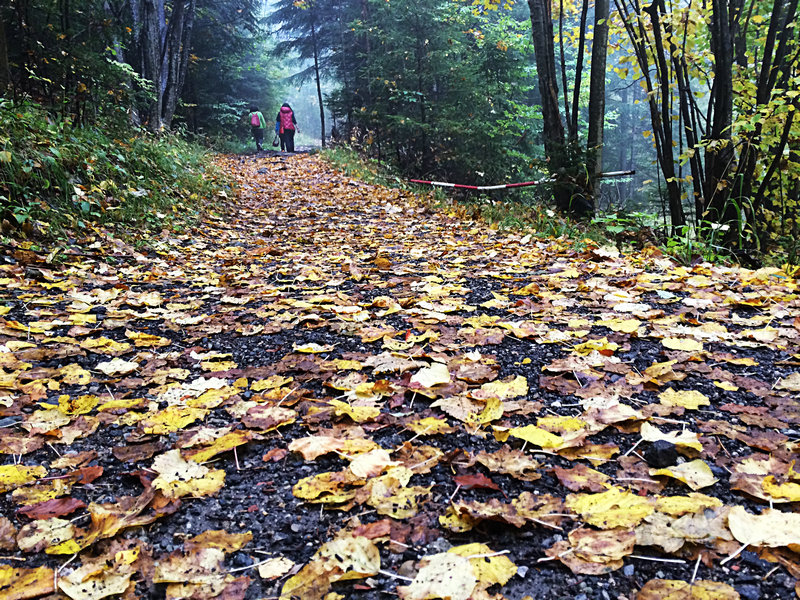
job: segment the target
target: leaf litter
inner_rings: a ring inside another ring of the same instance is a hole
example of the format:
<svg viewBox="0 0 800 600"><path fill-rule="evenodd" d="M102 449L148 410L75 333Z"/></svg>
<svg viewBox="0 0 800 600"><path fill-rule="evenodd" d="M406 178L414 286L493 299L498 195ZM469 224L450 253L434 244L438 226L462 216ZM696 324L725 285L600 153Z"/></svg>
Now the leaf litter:
<svg viewBox="0 0 800 600"><path fill-rule="evenodd" d="M795 470L800 440L800 306L796 281L777 268L750 270L705 264L678 266L650 247L628 257L609 249L493 229L454 208L433 209L427 198L350 179L311 156L219 159L240 183L236 200L189 231L165 231L141 250L104 230L91 230L54 265L25 245L2 258L0 309L0 595L4 598L221 598L380 598L387 592L406 599L637 598L786 598L800 590L800 469Z"/></svg>

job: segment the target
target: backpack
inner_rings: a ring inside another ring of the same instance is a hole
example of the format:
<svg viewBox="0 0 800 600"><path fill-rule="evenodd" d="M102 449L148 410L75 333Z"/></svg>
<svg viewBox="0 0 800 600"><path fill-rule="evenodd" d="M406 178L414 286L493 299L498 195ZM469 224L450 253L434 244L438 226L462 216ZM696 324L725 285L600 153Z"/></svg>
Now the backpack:
<svg viewBox="0 0 800 600"><path fill-rule="evenodd" d="M261 125L260 118L257 112L253 112L255 113L251 113L251 126L256 127L260 127Z"/></svg>
<svg viewBox="0 0 800 600"><path fill-rule="evenodd" d="M280 110L279 115L280 125L282 130L294 130L295 128L292 119L293 115L293 111L290 109L283 106Z"/></svg>

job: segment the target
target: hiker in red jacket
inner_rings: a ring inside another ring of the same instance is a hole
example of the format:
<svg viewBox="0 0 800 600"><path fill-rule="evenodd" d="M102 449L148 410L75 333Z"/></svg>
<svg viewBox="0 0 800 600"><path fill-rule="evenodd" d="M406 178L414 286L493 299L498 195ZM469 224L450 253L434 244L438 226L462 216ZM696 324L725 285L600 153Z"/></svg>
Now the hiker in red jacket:
<svg viewBox="0 0 800 600"><path fill-rule="evenodd" d="M281 151L294 152L294 136L297 129L297 123L293 112L288 103L284 103L280 109L276 118L276 122L279 127L279 135L281 143Z"/></svg>

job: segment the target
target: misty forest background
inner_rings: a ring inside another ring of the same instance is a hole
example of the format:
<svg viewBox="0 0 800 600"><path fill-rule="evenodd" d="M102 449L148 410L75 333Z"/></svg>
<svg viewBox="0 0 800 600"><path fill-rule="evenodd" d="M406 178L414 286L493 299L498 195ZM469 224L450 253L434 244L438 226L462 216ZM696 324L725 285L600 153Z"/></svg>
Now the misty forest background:
<svg viewBox="0 0 800 600"><path fill-rule="evenodd" d="M257 104L270 121L283 101L291 103L299 119L300 144L349 148L390 167L398 176L485 185L549 178L550 184L490 195L484 202L545 207L547 211L602 224L612 237L634 226L648 228L663 242L745 262L797 262L800 179L800 38L796 0L530 0L526 3L497 0L173 0L5 0L0 6L0 207L5 233L45 229L55 222L77 229L89 222L138 212L155 221L200 194L209 177L186 180L206 149L243 152L249 146L248 105ZM603 172L632 170L636 174L602 179Z"/></svg>

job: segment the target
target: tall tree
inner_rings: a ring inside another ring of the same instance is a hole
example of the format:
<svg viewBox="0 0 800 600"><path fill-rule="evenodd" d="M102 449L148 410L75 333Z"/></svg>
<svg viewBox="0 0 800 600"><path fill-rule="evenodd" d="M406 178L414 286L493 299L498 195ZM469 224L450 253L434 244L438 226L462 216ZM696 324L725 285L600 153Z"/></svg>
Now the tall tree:
<svg viewBox="0 0 800 600"><path fill-rule="evenodd" d="M311 79L315 82L320 114L320 134L322 147L326 146L325 108L322 91L322 72L330 63L330 49L335 43L336 36L340 33L336 23L335 5L329 0L282 0L270 17L270 21L278 25L278 35L285 38L278 43L275 49L276 56L287 56L293 53L305 64L304 68L294 75L294 79L301 81Z"/></svg>
<svg viewBox="0 0 800 600"><path fill-rule="evenodd" d="M603 170L603 150L605 115L605 93L609 23L609 0L595 0L594 23L592 42L591 68L589 92L587 144L588 170L592 180ZM595 199L595 210L597 205Z"/></svg>

